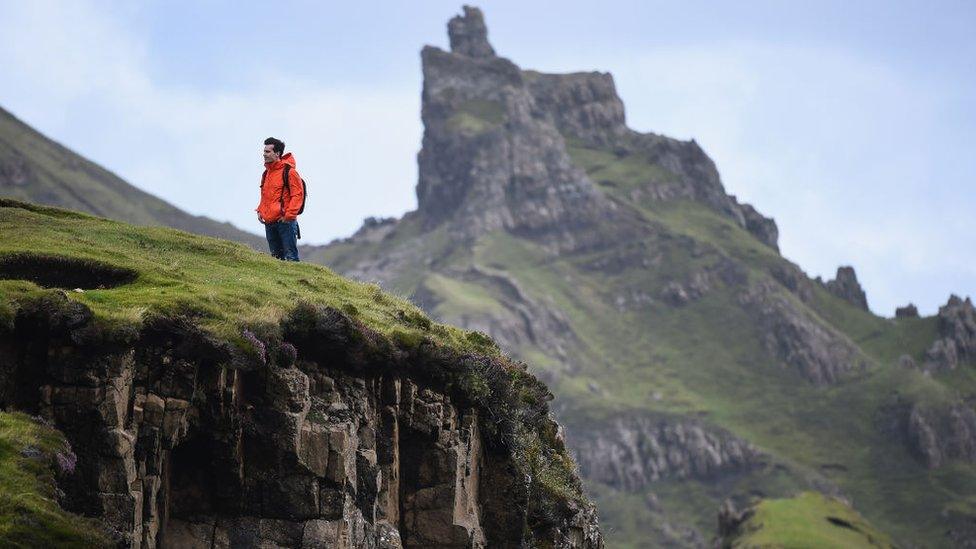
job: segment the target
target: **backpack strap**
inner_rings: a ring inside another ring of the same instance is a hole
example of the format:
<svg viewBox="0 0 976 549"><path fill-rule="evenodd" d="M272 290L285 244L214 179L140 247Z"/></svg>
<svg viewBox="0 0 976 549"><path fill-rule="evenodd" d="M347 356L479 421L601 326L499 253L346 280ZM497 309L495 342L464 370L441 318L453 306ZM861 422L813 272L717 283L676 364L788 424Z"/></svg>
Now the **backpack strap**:
<svg viewBox="0 0 976 549"><path fill-rule="evenodd" d="M284 215L285 209L285 191L287 191L290 197L289 174L291 166L289 164L285 164L283 170L283 188L282 192L280 196L280 203L281 207L282 215Z"/></svg>
<svg viewBox="0 0 976 549"><path fill-rule="evenodd" d="M286 163L283 170L283 191L281 197L281 203L282 211L284 211L284 191L287 190L289 194L289 198L291 197L291 193L289 181L291 166ZM300 177L301 188L303 194L302 203L298 212L299 215L304 212L305 204L305 200L307 196L307 189L304 180Z"/></svg>

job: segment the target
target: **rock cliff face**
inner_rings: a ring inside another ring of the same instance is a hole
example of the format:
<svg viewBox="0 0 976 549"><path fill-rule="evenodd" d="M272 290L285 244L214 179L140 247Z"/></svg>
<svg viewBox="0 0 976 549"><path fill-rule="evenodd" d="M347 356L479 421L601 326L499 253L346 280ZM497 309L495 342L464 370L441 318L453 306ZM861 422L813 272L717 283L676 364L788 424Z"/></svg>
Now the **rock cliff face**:
<svg viewBox="0 0 976 549"><path fill-rule="evenodd" d="M480 405L448 373L469 362L490 386L486 398L503 399L511 374L489 357L453 355L443 349L396 347L334 309L298 308L281 322L285 340L244 332L245 351L219 343L185 318L151 318L142 328L111 330L98 323L87 308L56 293L20 305L12 326L0 330L0 406L39 413L65 432L78 456L77 470L63 487L65 508L103 519L121 547L514 547L538 544L559 547L602 547L593 509L586 503L559 497L525 473L512 443L529 420L555 434L557 428L542 407L530 419L509 408Z"/></svg>
<svg viewBox="0 0 976 549"><path fill-rule="evenodd" d="M485 30L480 11L468 7L465 16L450 21L452 52L426 46L422 53L424 78L422 118L426 127L419 159L418 211L429 228L445 222L468 237L499 229L540 238L559 251L594 245L602 240L600 220L621 217L612 204L599 193L581 170L573 165L564 149L562 136L552 125L533 116L534 104L521 70L507 59L496 57L485 40Z"/></svg>
<svg viewBox="0 0 976 549"><path fill-rule="evenodd" d="M771 281L764 281L756 284L740 295L739 300L753 316L762 334L762 343L768 352L797 369L811 382L819 385L835 383L847 372L866 369L867 364L857 347L844 335L810 315L790 299L777 292Z"/></svg>
<svg viewBox="0 0 976 549"><path fill-rule="evenodd" d="M524 290L519 282L503 272L495 272L474 266L465 271L449 273L456 279L479 284L483 287L492 288L499 297L504 309L489 315L481 311L444 315L443 321L487 334L505 349L515 349L525 345L535 345L557 358L571 371L578 365L570 351L577 340L568 322L558 310L535 300ZM440 298L426 286L421 286L414 295L414 300L427 310L432 310L439 304Z"/></svg>
<svg viewBox="0 0 976 549"><path fill-rule="evenodd" d="M939 337L925 353L925 368L930 371L952 370L963 364L970 363L976 360L976 311L970 298L962 299L957 296L952 295L945 306L940 307L938 315L938 331Z"/></svg>
<svg viewBox="0 0 976 549"><path fill-rule="evenodd" d="M627 491L638 491L655 481L666 479L710 479L746 470L762 463L764 455L751 444L719 429L710 428L696 421L685 418L643 417L620 417L604 425L568 429L575 442L575 451L582 475L587 478Z"/></svg>
<svg viewBox="0 0 976 549"><path fill-rule="evenodd" d="M894 402L889 406L888 419L888 429L899 435L913 455L929 469L937 469L952 460L976 463L976 414L971 403L959 401L946 406L942 405L930 405L908 402Z"/></svg>
<svg viewBox="0 0 976 549"><path fill-rule="evenodd" d="M866 295L858 281L853 267L847 266L843 266L838 268L835 278L825 283L825 287L833 294L838 297L845 300L863 310L868 311Z"/></svg>
<svg viewBox="0 0 976 549"><path fill-rule="evenodd" d="M494 55L480 10L466 7L464 15L450 20L451 53L427 46L422 52L424 80L422 117L425 125L423 148L419 155L418 213L428 228L447 222L463 235L474 236L500 228L547 243L556 251L578 250L641 234L641 229L600 192L582 170L573 165L567 152L567 138L585 144L616 148L621 155L637 154L671 171L671 180L648 184L644 192L658 200L696 199L727 215L771 247L776 248L777 230L774 222L726 194L713 163L695 142L683 142L651 134L640 134L625 127L623 106L610 74L592 73L554 75L522 70L507 59Z"/></svg>

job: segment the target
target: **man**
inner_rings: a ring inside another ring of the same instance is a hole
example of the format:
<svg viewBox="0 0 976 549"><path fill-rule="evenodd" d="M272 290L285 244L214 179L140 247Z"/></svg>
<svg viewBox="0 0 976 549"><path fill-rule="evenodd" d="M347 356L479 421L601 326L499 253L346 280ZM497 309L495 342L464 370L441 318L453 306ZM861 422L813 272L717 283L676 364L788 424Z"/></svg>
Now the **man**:
<svg viewBox="0 0 976 549"><path fill-rule="evenodd" d="M285 142L269 136L264 142L264 155L265 169L261 181L261 200L256 210L258 219L265 226L267 239L271 253L275 258L291 261L299 261L297 243L299 232L297 218L302 208L304 199L304 186L301 178L295 169L296 163L292 153L284 154ZM284 179L286 173L288 178L286 186Z"/></svg>

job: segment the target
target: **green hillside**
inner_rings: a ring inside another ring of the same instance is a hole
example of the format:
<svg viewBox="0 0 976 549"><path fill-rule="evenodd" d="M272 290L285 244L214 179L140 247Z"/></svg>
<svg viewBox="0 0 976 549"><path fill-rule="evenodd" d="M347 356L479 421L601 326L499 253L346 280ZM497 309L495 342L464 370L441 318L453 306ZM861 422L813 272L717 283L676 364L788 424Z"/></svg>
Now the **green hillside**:
<svg viewBox="0 0 976 549"><path fill-rule="evenodd" d="M139 225L171 227L195 233L237 241L262 250L266 245L263 238L238 229L229 223L222 223L203 216L191 215L160 199L135 187L104 168L84 158L41 134L0 107L0 197L4 197L71 209Z"/></svg>
<svg viewBox="0 0 976 549"><path fill-rule="evenodd" d="M842 502L816 493L806 492L792 498L768 500L762 501L751 509L745 521L737 527L736 532L725 540L725 546L736 549L766 548L800 549L828 549L842 547L850 549L865 548L887 549L895 547L889 537L878 531Z"/></svg>

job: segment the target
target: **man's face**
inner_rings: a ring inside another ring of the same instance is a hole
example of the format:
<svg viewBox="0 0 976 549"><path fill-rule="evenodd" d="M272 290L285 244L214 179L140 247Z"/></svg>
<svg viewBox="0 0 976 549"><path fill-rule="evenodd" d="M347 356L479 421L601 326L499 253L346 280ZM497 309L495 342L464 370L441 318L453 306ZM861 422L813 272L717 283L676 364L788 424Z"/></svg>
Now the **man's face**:
<svg viewBox="0 0 976 549"><path fill-rule="evenodd" d="M264 145L263 155L265 163L270 163L280 159L280 157L274 150L273 145Z"/></svg>

